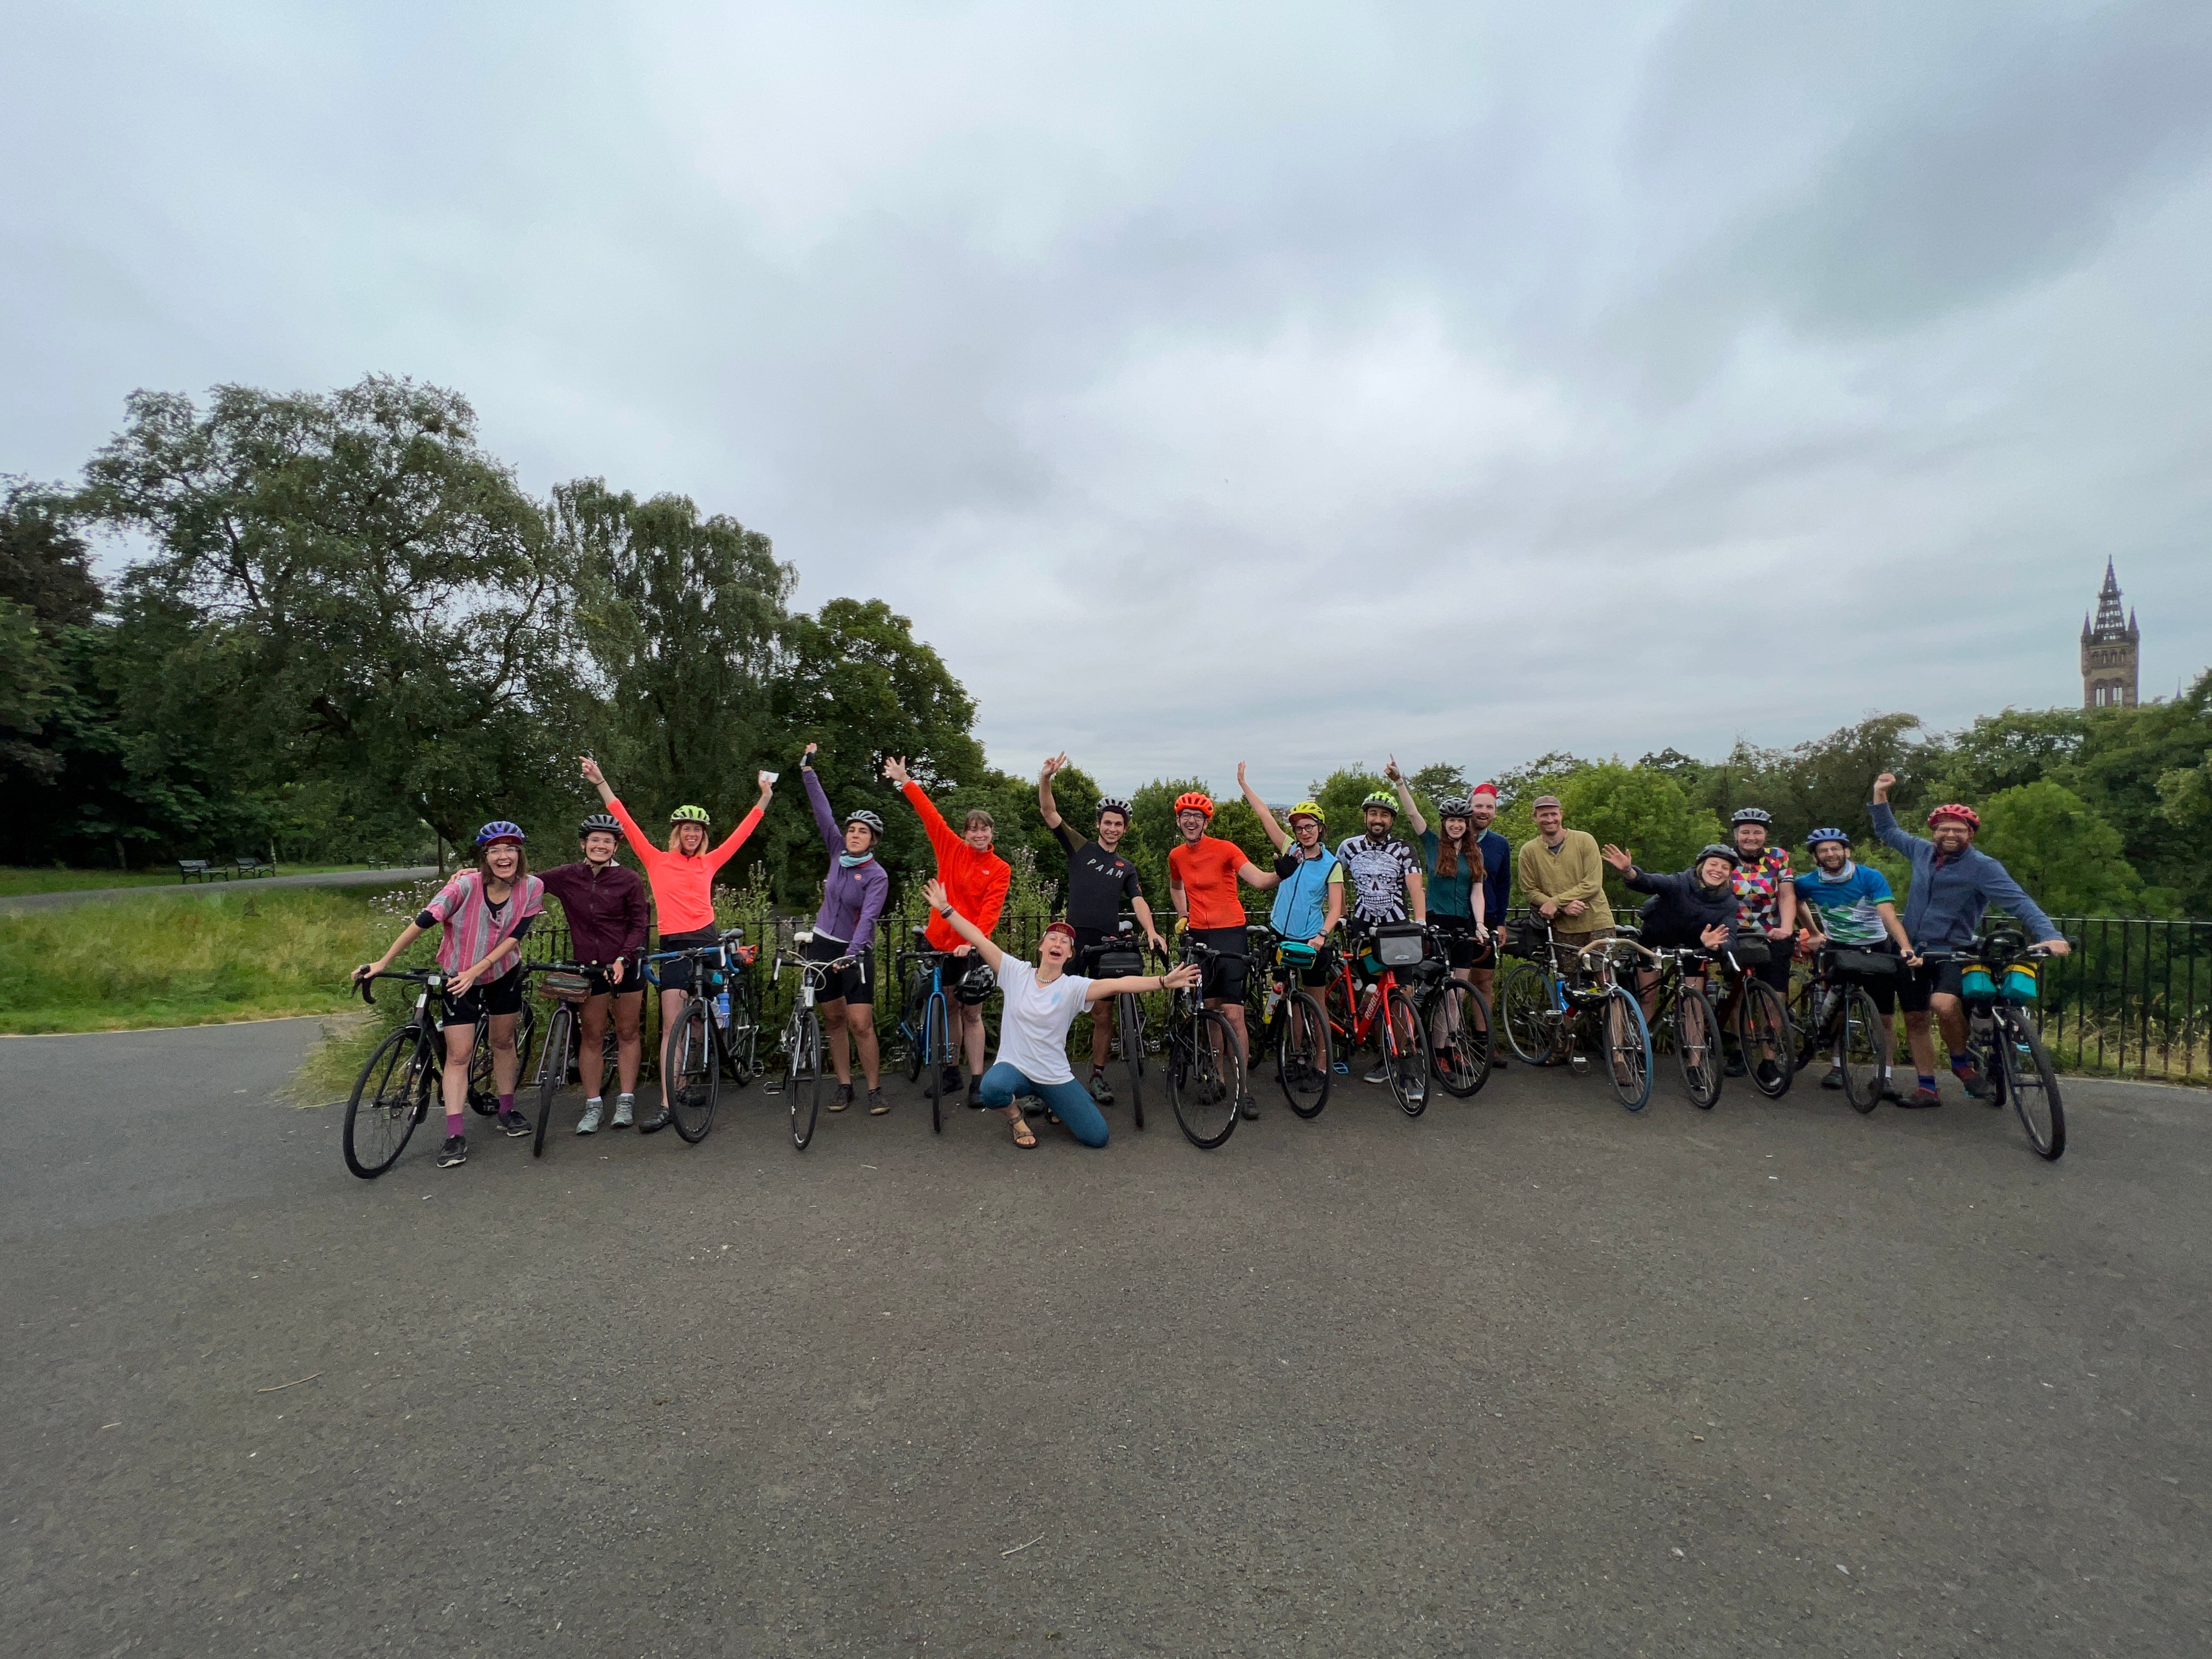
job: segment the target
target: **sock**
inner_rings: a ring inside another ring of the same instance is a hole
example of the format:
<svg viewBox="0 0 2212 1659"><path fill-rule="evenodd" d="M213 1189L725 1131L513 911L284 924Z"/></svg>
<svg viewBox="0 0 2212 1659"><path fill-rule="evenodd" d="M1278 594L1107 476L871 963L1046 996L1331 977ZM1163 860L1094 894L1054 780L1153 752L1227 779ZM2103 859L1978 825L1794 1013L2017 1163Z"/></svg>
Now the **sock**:
<svg viewBox="0 0 2212 1659"><path fill-rule="evenodd" d="M464 1133L464 1119L462 1115L448 1113L447 1119L447 1138L461 1138Z"/></svg>
<svg viewBox="0 0 2212 1659"><path fill-rule="evenodd" d="M622 1091L618 1096L618 1102L635 1102L635 1096L634 1091Z"/></svg>
<svg viewBox="0 0 2212 1659"><path fill-rule="evenodd" d="M1974 1066L1975 1061L1971 1054L1954 1056L1951 1061L1951 1068L1955 1074L1961 1074Z"/></svg>
<svg viewBox="0 0 2212 1659"><path fill-rule="evenodd" d="M587 1097L586 1107L603 1106L603 1097L596 1095Z"/></svg>
<svg viewBox="0 0 2212 1659"><path fill-rule="evenodd" d="M498 1097L498 1108L499 1115L503 1117L512 1113L514 1109L514 1096L512 1092L501 1094Z"/></svg>
<svg viewBox="0 0 2212 1659"><path fill-rule="evenodd" d="M1917 1075L1917 1086L1935 1093L1936 1087L1936 1079L1935 1076L1923 1073Z"/></svg>

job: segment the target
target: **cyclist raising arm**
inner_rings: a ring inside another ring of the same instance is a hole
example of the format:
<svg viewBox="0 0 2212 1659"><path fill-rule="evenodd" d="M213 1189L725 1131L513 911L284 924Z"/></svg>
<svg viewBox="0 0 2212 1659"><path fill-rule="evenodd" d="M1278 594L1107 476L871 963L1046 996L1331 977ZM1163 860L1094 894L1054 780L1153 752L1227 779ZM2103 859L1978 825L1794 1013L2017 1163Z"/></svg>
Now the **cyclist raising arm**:
<svg viewBox="0 0 2212 1659"><path fill-rule="evenodd" d="M1080 1142L1091 1147L1104 1146L1109 1136L1106 1121L1085 1091L1074 1080L1065 1050L1075 1015L1085 1006L1120 995L1185 988L1197 981L1196 967L1186 964L1162 975L1089 979L1064 972L1073 953L1075 929L1064 920L1050 923L1039 944L1039 959L1034 966L1001 950L977 924L958 913L941 881L931 880L924 889L935 921L942 921L988 963L1005 992L997 1060L981 1080L981 1103L1000 1109L1009 1120L1015 1145L1032 1150L1038 1142L1018 1102L1024 1095L1038 1096Z"/></svg>
<svg viewBox="0 0 2212 1659"><path fill-rule="evenodd" d="M921 819L935 855L938 878L945 885L954 906L986 934L994 929L1004 905L1011 877L1010 866L993 851L995 828L988 812L976 807L967 811L962 835L955 836L921 787L911 779L902 757L884 759L884 776L902 791ZM980 963L960 980L953 1001L959 1010L963 1048L969 1066L969 1105L980 1108L985 1040L982 1004L993 988L990 969ZM926 928L931 947L963 957L972 954L972 944L935 914ZM958 1089L958 1067L946 1066L943 1091L949 1095Z"/></svg>
<svg viewBox="0 0 2212 1659"><path fill-rule="evenodd" d="M818 745L810 741L801 757L802 775L812 812L830 857L823 897L806 951L808 960L826 963L849 955L857 960L823 978L818 1009L839 1084L830 1111L846 1110L854 1098L846 1034L848 1028L866 1079L870 1115L883 1115L890 1109L879 1089L879 1060L872 1005L872 954L876 927L889 896L890 878L873 854L884 829L880 817L863 808L847 812L841 829L811 762Z"/></svg>
<svg viewBox="0 0 2212 1659"><path fill-rule="evenodd" d="M1257 890L1274 889L1281 879L1272 872L1262 872L1234 842L1205 835L1216 808L1205 793L1194 791L1180 795L1175 804L1176 823L1182 840L1169 854L1170 896L1177 915L1185 919L1194 937L1218 953L1206 964L1205 1006L1222 1012L1237 1036L1242 1062L1249 1054L1244 1014L1247 939L1245 915L1237 888L1239 880ZM1238 1107L1244 1119L1256 1119L1257 1109L1248 1088Z"/></svg>
<svg viewBox="0 0 2212 1659"><path fill-rule="evenodd" d="M442 1086L448 1131L436 1162L440 1168L457 1167L468 1158L464 1128L469 1070L477 1018L486 1012L499 1102L497 1125L509 1138L528 1135L535 1126L514 1106L518 1061L514 1034L524 993L519 940L543 909L544 884L526 872L523 831L510 821L496 820L484 825L476 836L477 867L458 872L406 927L380 959L354 970L356 983L387 969L401 951L433 926L443 925L436 959L448 975L437 1018L443 1044Z"/></svg>
<svg viewBox="0 0 2212 1659"><path fill-rule="evenodd" d="M1466 798L1448 798L1438 804L1442 836L1427 825L1393 756L1385 769L1421 848L1427 882L1427 913L1444 943L1448 963L1455 977L1470 981L1479 946L1487 943L1487 872L1473 822L1472 805Z"/></svg>
<svg viewBox="0 0 2212 1659"><path fill-rule="evenodd" d="M1273 870L1279 884L1269 921L1279 939L1300 940L1320 951L1343 915L1344 872L1340 863L1322 842L1327 826L1319 804L1305 799L1288 809L1289 834L1278 823L1269 805L1247 781L1245 763L1237 768L1239 787L1279 854ZM1301 969L1301 982L1315 989L1326 987L1325 966L1317 961L1312 968Z"/></svg>
<svg viewBox="0 0 2212 1659"><path fill-rule="evenodd" d="M681 805L671 814L666 848L653 846L611 788L594 759L586 757L580 761L583 776L596 787L608 810L619 822L651 884L659 923L661 951L679 951L719 944L712 900L713 878L743 844L760 820L774 793L768 773L759 774L760 797L755 806L723 842L709 850L707 845L711 818L704 807ZM641 1133L656 1133L672 1121L666 1052L690 988L690 964L681 960L665 963L660 999L663 1028L659 1060L663 1103L659 1114L637 1126Z"/></svg>
<svg viewBox="0 0 2212 1659"><path fill-rule="evenodd" d="M1126 897L1148 940L1164 955L1165 946L1158 932L1134 864L1115 850L1127 832L1132 809L1128 801L1108 796L1098 803L1095 838L1086 840L1078 836L1059 813L1051 785L1052 776L1068 763L1065 752L1044 761L1038 777L1038 801L1043 821L1066 850L1069 860L1065 915L1076 931L1073 962L1080 969L1091 950L1118 934L1121 903ZM1091 1070L1087 1086L1092 1099L1101 1105L1112 1103L1113 1097L1104 1073L1110 1035L1109 1021L1094 1021Z"/></svg>

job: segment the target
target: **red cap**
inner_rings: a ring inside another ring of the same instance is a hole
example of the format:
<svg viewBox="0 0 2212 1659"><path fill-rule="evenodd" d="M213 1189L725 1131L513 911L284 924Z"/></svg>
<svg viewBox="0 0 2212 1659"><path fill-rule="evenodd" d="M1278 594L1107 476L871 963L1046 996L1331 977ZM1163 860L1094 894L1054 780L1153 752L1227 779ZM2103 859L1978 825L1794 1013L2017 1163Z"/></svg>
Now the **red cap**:
<svg viewBox="0 0 2212 1659"><path fill-rule="evenodd" d="M1048 924L1043 931L1046 935L1056 933L1065 933L1073 941L1077 936L1074 927L1064 920L1054 920Z"/></svg>
<svg viewBox="0 0 2212 1659"><path fill-rule="evenodd" d="M1494 799L1498 798L1499 793L1496 785L1492 782L1486 781L1475 787L1470 793L1470 799L1474 796L1487 795Z"/></svg>

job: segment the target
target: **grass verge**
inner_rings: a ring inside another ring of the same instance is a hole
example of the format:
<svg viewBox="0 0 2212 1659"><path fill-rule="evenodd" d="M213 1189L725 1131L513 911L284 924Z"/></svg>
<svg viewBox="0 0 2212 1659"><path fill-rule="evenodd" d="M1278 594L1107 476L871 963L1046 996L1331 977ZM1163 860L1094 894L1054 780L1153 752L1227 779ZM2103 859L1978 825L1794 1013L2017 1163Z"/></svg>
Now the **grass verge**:
<svg viewBox="0 0 2212 1659"><path fill-rule="evenodd" d="M43 893L131 887L178 889L181 884L173 867L125 872L109 869L43 868L33 866L0 866L0 898L22 896ZM367 869L367 865L285 864L276 872L284 875L325 873ZM234 883L217 882L215 886L247 891L256 878L245 878Z"/></svg>

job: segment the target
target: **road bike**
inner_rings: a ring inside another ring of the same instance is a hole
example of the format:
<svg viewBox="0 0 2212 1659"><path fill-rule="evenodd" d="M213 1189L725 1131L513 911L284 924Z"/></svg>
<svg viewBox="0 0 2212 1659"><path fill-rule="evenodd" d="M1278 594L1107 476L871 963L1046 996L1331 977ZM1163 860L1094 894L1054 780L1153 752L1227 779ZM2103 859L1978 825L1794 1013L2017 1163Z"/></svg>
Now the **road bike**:
<svg viewBox="0 0 2212 1659"><path fill-rule="evenodd" d="M1799 988L1791 1022L1802 1042L1795 1062L1801 1071L1826 1055L1850 1104L1863 1115L1869 1113L1893 1091L1890 1076L1896 1041L1890 1017L1882 1013L1869 987L1870 981L1893 982L1904 965L1899 957L1883 951L1826 945L1814 951L1810 973Z"/></svg>
<svg viewBox="0 0 2212 1659"><path fill-rule="evenodd" d="M1429 1036L1436 1080L1454 1097L1470 1098L1489 1081L1493 1062L1490 1011L1486 999L1470 981L1459 979L1450 971L1443 933L1432 928L1431 938L1437 954L1419 970L1431 981L1419 1000Z"/></svg>
<svg viewBox="0 0 2212 1659"><path fill-rule="evenodd" d="M533 1139L533 1158L543 1158L558 1097L574 1074L580 1039L582 1006L590 995L591 976L604 971L603 963L563 961L524 964L525 973L539 975L538 993L555 1005L547 1018L544 1042L537 1050L536 1073L530 1086L538 1098L538 1118ZM602 1039L602 1076L614 1075L619 1060L612 1018Z"/></svg>
<svg viewBox="0 0 2212 1659"><path fill-rule="evenodd" d="M686 1144L698 1144L711 1130L725 1071L740 1088L757 1075L757 1017L746 971L757 958L757 948L743 945L743 928L726 930L714 945L649 954L643 963L646 978L657 988L666 988L667 964L680 960L690 963L687 996L673 1029L665 1036L665 1067L660 1081L672 1125Z"/></svg>
<svg viewBox="0 0 2212 1659"><path fill-rule="evenodd" d="M1621 981L1622 969L1613 961L1616 944L1625 959L1644 948L1626 939L1600 939L1573 951L1559 945L1550 926L1539 918L1516 926L1506 951L1523 957L1498 982L1498 1019L1516 1056L1529 1066L1565 1065L1577 1075L1589 1069L1583 1045L1594 1046L1605 1059L1608 1082L1624 1109L1637 1113L1649 1104L1651 1087L1651 1048L1649 1030L1638 999Z"/></svg>
<svg viewBox="0 0 2212 1659"><path fill-rule="evenodd" d="M1181 941L1178 962L1200 967L1200 983L1170 993L1164 1030L1164 1066L1170 1103L1184 1136L1200 1149L1212 1150L1224 1144L1236 1128L1244 1093L1244 1065L1235 1028L1221 1011L1204 1006L1206 974L1223 953L1186 934Z"/></svg>
<svg viewBox="0 0 2212 1659"><path fill-rule="evenodd" d="M1783 995L1756 971L1771 961L1773 950L1792 950L1791 942L1744 937L1721 950L1717 961L1729 988L1721 1004L1723 1024L1735 1040L1736 1057L1754 1088L1765 1098L1778 1099L1791 1089L1796 1070L1796 1045L1787 1004Z"/></svg>
<svg viewBox="0 0 2212 1659"><path fill-rule="evenodd" d="M356 982L365 1003L374 1006L372 982L377 979L404 981L418 988L410 1022L386 1035L363 1066L349 1097L343 1134L343 1152L347 1168L362 1179L375 1179L395 1164L415 1128L440 1101L444 1039L434 1004L441 1001L450 976L441 969L392 970L368 975ZM481 1115L496 1114L497 1100L489 1031L489 1013L480 1013L471 1033L470 1103ZM533 1023L526 1000L515 1030L519 1076ZM479 1073L488 1103L478 1104Z"/></svg>
<svg viewBox="0 0 2212 1659"><path fill-rule="evenodd" d="M1434 1059L1423 1004L1425 963L1442 966L1428 929L1416 923L1380 923L1354 939L1339 959L1326 990L1324 1004L1333 1049L1347 1056L1371 1045L1398 1107L1409 1119L1424 1114ZM1373 965L1365 983L1354 967L1354 957L1371 958Z"/></svg>
<svg viewBox="0 0 2212 1659"><path fill-rule="evenodd" d="M953 1016L952 994L946 984L946 967L957 957L928 945L926 927L913 927L914 946L898 955L895 969L906 988L898 1029L906 1047L909 1082L927 1075L933 1133L941 1133L944 1121L944 1073L957 1065L957 1024Z"/></svg>
<svg viewBox="0 0 2212 1659"><path fill-rule="evenodd" d="M1646 1018L1649 1029L1665 1031L1692 1103L1701 1109L1711 1110L1723 1090L1724 1060L1721 1048L1720 1025L1705 977L1712 957L1693 947L1650 951L1656 979L1641 985L1640 992L1652 999Z"/></svg>
<svg viewBox="0 0 2212 1659"><path fill-rule="evenodd" d="M1270 945L1267 971L1257 1021L1248 1018L1248 1028L1261 1032L1254 1052L1273 1054L1278 1083L1290 1108L1303 1119L1316 1118L1328 1103L1334 1078L1329 1018L1322 1002L1304 983L1306 974L1317 971L1326 978L1335 970L1335 951L1326 945L1318 949L1305 940L1276 938L1269 929L1263 932Z"/></svg>
<svg viewBox="0 0 2212 1659"><path fill-rule="evenodd" d="M811 961L804 953L814 935L803 931L793 934L793 949L778 952L775 959L775 978L788 965L799 972L799 984L781 1042L786 1065L781 1091L787 1100L791 1134L795 1148L803 1152L811 1141L817 1122L823 1080L823 1034L817 1006L823 982L860 959L850 953L827 961Z"/></svg>
<svg viewBox="0 0 2212 1659"><path fill-rule="evenodd" d="M1114 1042L1125 1065L1134 1128L1144 1129L1143 1082L1146 1068L1146 1022L1141 1000L1135 993L1121 993L1114 997ZM1085 977L1104 979L1143 976L1146 963L1131 921L1121 920L1116 938L1104 940L1086 948L1080 968ZM1103 1009L1093 1003L1091 1015L1094 1021L1103 1016Z"/></svg>
<svg viewBox="0 0 2212 1659"><path fill-rule="evenodd" d="M2036 961L2046 954L2045 946L2030 944L2024 932L2007 923L1987 928L1969 951L1922 952L1925 963L1960 963L1961 996L1968 1018L1970 1047L1984 1058L1993 1108L2012 1103L2033 1150L2046 1161L2057 1161L2066 1149L2066 1130L2058 1080L2032 1014L2040 995Z"/></svg>

